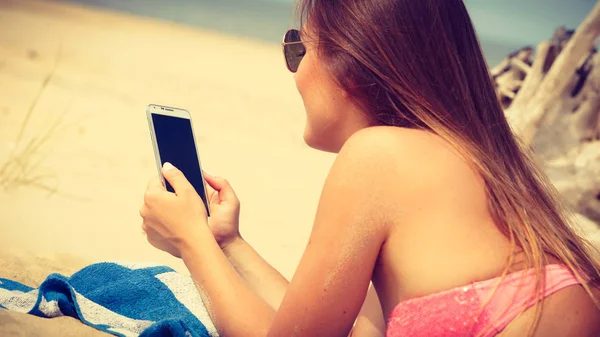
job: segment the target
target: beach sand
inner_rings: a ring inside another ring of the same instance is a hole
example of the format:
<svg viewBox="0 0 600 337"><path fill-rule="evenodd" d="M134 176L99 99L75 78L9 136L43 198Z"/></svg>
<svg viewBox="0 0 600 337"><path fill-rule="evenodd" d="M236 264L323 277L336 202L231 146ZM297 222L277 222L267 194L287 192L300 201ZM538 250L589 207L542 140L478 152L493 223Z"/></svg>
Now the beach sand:
<svg viewBox="0 0 600 337"><path fill-rule="evenodd" d="M279 46L160 21L55 2L11 0L0 0L0 276L35 286L53 271L68 274L92 262L118 260L161 263L187 274L181 261L149 245L141 229L141 219L138 213L148 180L157 174L144 108L151 103L183 108L191 111L203 167L210 172L228 179L242 201L241 233L262 256L289 279L298 263L310 232L321 188L334 156L307 148L302 139L305 113L292 76L285 67ZM63 335L66 324L55 320L42 320L6 312L0 314L0 324L16 329L26 326L47 336ZM67 317L73 335L89 335L90 330ZM590 224L587 234L600 247L600 232Z"/></svg>
<svg viewBox="0 0 600 337"><path fill-rule="evenodd" d="M228 179L242 201L241 234L276 268L290 279L308 239L321 188L334 156L309 149L302 140L305 113L292 76L285 67L279 46L160 21L54 2L2 0L0 4L0 166L5 165L3 187L0 191L0 250L6 256L30 254L71 264L64 256L76 257L78 262L62 270L72 270L86 262L117 260L161 262L185 273L186 269L181 261L150 246L141 229L141 219L138 212L148 179L157 174L144 108L151 103L184 108L192 113L202 166L211 173ZM25 262L21 268L34 268ZM28 143L41 145L27 148ZM27 118L26 129L20 131Z"/></svg>

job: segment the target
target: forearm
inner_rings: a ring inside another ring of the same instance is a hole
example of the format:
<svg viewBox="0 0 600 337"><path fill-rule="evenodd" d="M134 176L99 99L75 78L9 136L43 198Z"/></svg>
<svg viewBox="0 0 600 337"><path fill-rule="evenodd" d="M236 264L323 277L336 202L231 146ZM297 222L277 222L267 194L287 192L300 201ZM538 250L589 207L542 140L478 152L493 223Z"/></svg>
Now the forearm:
<svg viewBox="0 0 600 337"><path fill-rule="evenodd" d="M230 337L245 336L266 336L276 313L271 307L249 288L227 259L216 242L208 234L196 240L191 241L194 245L186 244L181 250L183 260L190 272L211 317L220 335Z"/></svg>
<svg viewBox="0 0 600 337"><path fill-rule="evenodd" d="M223 251L233 267L246 282L250 289L271 306L274 310L278 309L285 294L289 281L284 277L264 259L245 241L241 238L238 238L225 247Z"/></svg>

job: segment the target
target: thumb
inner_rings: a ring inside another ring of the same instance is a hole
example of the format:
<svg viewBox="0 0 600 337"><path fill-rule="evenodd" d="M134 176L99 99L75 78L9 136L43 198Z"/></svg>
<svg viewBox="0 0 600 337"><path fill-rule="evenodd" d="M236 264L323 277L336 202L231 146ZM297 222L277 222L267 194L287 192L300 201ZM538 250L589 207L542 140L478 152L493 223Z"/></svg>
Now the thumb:
<svg viewBox="0 0 600 337"><path fill-rule="evenodd" d="M236 198L235 193L229 183L226 179L214 176L203 170L205 180L208 184L211 187L219 193L219 198L221 201L228 200L232 198Z"/></svg>
<svg viewBox="0 0 600 337"><path fill-rule="evenodd" d="M193 188L187 179L182 172L170 163L169 162L165 162L162 169L162 173L165 178L171 185L175 191L178 195L186 192Z"/></svg>

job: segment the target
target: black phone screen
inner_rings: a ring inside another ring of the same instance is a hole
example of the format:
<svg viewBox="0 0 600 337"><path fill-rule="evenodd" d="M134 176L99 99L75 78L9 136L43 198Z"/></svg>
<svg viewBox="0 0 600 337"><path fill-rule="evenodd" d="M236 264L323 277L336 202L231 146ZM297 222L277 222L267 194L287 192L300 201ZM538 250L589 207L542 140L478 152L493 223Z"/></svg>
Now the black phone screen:
<svg viewBox="0 0 600 337"><path fill-rule="evenodd" d="M169 162L182 171L185 176L202 199L208 212L208 206L200 165L193 134L191 123L189 119L157 114L152 114L155 135L162 168L165 162ZM174 192L173 187L165 180L166 189L171 192Z"/></svg>

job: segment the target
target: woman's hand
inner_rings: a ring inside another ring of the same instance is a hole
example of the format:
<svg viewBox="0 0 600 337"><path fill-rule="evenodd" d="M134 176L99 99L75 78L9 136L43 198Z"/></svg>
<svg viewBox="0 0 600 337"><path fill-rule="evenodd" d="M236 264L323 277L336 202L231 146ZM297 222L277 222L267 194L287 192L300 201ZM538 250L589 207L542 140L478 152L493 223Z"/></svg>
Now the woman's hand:
<svg viewBox="0 0 600 337"><path fill-rule="evenodd" d="M208 222L214 237L221 248L224 249L232 242L241 237L239 231L239 225L240 203L235 193L229 183L225 179L213 176L204 170L204 177L209 186L207 193L211 215Z"/></svg>
<svg viewBox="0 0 600 337"><path fill-rule="evenodd" d="M207 219L207 214L204 204L194 188L185 177L182 172L169 163L165 163L163 170L163 177L173 186L175 193L168 192L163 185L159 178L153 178L150 182L144 196L144 203L139 211L143 219L142 228L147 235L148 240L153 246L181 258L181 250L184 245L193 243L199 236L208 234Z"/></svg>

